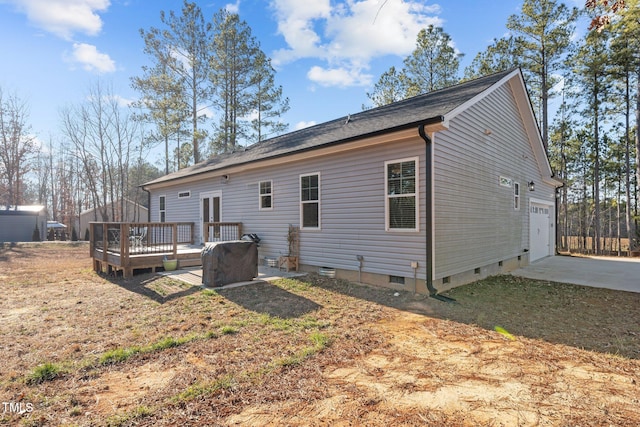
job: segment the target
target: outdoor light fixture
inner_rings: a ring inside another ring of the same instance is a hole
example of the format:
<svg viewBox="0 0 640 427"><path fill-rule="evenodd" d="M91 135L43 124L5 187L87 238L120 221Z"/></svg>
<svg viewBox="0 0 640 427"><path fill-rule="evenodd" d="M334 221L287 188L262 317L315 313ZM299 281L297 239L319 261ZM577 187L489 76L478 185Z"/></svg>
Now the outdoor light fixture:
<svg viewBox="0 0 640 427"><path fill-rule="evenodd" d="M222 175L221 180L221 181L223 184L227 184L229 180L229 175Z"/></svg>
<svg viewBox="0 0 640 427"><path fill-rule="evenodd" d="M528 190L532 192L535 191L535 183L533 181L529 181L531 182L528 182Z"/></svg>

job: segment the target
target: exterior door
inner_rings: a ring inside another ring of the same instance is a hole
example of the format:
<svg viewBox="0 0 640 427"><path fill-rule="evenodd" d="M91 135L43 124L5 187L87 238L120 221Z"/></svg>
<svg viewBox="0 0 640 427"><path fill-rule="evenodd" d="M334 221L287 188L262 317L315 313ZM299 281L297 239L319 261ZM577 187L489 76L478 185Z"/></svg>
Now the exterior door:
<svg viewBox="0 0 640 427"><path fill-rule="evenodd" d="M550 244L551 240L550 235L550 216L553 208L549 205L532 202L530 204L530 252L529 261L532 262L541 258L551 255L551 248Z"/></svg>
<svg viewBox="0 0 640 427"><path fill-rule="evenodd" d="M200 198L200 242L205 244L205 223L214 222L221 222L221 202L222 196L221 192L208 192L206 193L201 193ZM219 227L211 226L209 229L208 241L215 241L219 236Z"/></svg>

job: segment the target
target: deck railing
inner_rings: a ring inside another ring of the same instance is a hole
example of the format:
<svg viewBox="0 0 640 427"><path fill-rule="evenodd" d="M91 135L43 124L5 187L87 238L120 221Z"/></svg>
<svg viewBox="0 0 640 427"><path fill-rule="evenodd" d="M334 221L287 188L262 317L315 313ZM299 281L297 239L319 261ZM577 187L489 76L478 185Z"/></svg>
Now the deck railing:
<svg viewBox="0 0 640 427"><path fill-rule="evenodd" d="M91 245L90 254L93 258L96 248L104 253L110 252L125 257L141 254L171 254L175 256L178 244L194 244L194 223L103 223L91 222L90 227Z"/></svg>
<svg viewBox="0 0 640 427"><path fill-rule="evenodd" d="M164 259L174 259L178 258L191 265L197 265L199 258L193 259L194 244L196 243L195 232L195 224L190 222L158 223L143 222L137 223L91 222L89 226L90 232L90 255L93 259L94 271L101 272L104 268L122 270L125 277L131 277L134 269L162 267ZM202 230L204 242L216 242L238 240L242 235L242 223L214 222L205 223Z"/></svg>
<svg viewBox="0 0 640 427"><path fill-rule="evenodd" d="M205 242L214 242L240 240L242 234L242 223L230 222L205 222L203 228L203 236Z"/></svg>

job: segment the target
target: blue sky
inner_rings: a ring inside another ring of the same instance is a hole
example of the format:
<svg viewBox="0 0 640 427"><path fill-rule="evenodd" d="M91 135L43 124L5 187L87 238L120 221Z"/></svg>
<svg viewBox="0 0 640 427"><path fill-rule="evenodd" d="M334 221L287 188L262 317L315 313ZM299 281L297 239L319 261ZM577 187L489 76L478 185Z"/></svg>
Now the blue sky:
<svg viewBox="0 0 640 427"><path fill-rule="evenodd" d="M519 12L523 0L346 0L237 0L233 3L196 0L207 19L221 8L228 8L248 23L265 53L271 57L277 70L277 80L290 100L291 109L284 118L291 130L311 124L319 123L360 111L379 76L392 65L400 66L404 57L414 49L417 32L431 23L441 27L452 37L458 51L464 54L461 70L494 39L505 35L507 16ZM160 27L160 11L181 11L183 0L0 0L0 87L7 93L14 93L29 104L31 129L41 141L59 141L62 135L59 117L61 107L82 103L90 87L98 81L110 85L123 102L138 97L130 87L130 77L141 74L141 67L150 61L143 53L143 42L138 30Z"/></svg>

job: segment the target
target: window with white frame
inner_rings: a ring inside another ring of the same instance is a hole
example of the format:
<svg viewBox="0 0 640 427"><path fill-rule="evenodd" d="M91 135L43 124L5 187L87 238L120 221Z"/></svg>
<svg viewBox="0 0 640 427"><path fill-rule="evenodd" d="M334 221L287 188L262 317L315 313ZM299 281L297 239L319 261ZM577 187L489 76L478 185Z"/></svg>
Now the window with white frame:
<svg viewBox="0 0 640 427"><path fill-rule="evenodd" d="M514 193L514 210L519 210L520 208L520 184L516 182L513 183Z"/></svg>
<svg viewBox="0 0 640 427"><path fill-rule="evenodd" d="M269 210L273 209L273 185L272 181L261 181L259 184L259 210Z"/></svg>
<svg viewBox="0 0 640 427"><path fill-rule="evenodd" d="M166 222L166 196L163 195L159 197L159 218L160 222Z"/></svg>
<svg viewBox="0 0 640 427"><path fill-rule="evenodd" d="M385 180L386 192L385 201L386 231L418 231L418 161L418 157L385 162Z"/></svg>
<svg viewBox="0 0 640 427"><path fill-rule="evenodd" d="M301 229L320 229L320 173L312 173L314 174L302 175L300 177L300 207Z"/></svg>

